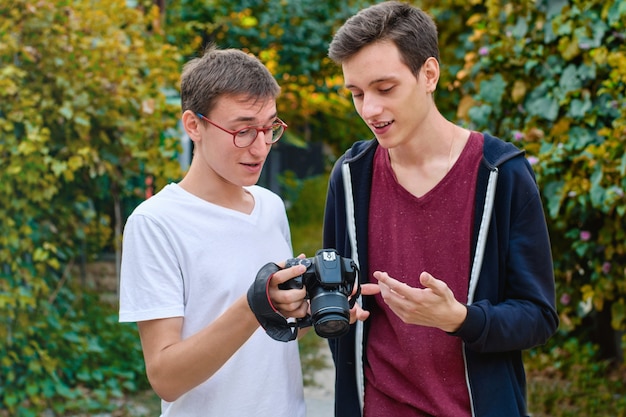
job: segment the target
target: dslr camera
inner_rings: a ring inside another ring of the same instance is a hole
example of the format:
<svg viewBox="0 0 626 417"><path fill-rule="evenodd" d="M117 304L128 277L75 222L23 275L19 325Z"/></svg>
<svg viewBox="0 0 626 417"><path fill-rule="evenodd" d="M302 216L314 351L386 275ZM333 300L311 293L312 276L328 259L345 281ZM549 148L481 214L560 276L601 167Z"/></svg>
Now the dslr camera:
<svg viewBox="0 0 626 417"><path fill-rule="evenodd" d="M325 338L334 338L344 335L349 331L350 325L349 321L350 315L349 310L354 305L360 289L357 278L358 270L355 262L351 259L342 257L333 249L322 249L317 251L315 257L309 258L294 258L287 260L285 268L301 264L307 268L303 274L278 285L280 289L300 289L305 287L307 291L307 296L310 300L311 316L303 320L310 320L317 334ZM349 303L348 298L352 293L355 284L357 288L357 293Z"/></svg>

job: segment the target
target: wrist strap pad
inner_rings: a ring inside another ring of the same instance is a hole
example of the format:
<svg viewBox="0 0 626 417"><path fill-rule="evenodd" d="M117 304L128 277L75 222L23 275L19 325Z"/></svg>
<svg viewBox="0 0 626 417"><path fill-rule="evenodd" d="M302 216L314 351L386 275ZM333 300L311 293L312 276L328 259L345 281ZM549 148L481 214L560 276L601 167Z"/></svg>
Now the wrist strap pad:
<svg viewBox="0 0 626 417"><path fill-rule="evenodd" d="M287 342L296 339L298 331L298 322L289 322L276 310L271 301L269 295L269 283L275 272L282 269L273 263L268 263L261 268L258 272L255 280L248 290L247 297L248 303L252 311L260 324L269 336L278 341Z"/></svg>

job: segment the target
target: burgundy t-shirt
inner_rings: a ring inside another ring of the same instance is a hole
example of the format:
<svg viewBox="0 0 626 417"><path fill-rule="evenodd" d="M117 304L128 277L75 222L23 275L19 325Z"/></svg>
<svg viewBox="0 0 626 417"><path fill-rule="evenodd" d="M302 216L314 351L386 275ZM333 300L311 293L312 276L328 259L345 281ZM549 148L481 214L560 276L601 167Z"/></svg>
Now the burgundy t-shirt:
<svg viewBox="0 0 626 417"><path fill-rule="evenodd" d="M399 185L391 168L387 150L381 147L376 150L369 220L369 271L387 271L391 277L415 287L420 287L419 274L426 270L436 278L446 282L459 302L466 302L470 271L470 250L477 172L482 155L483 135L473 131L466 145L457 161L443 179L426 194L418 198ZM468 389L466 383L461 340L435 328L404 324L385 304L381 296L375 295L375 303L371 304L370 329L366 351L364 417L413 416L439 416L454 417L471 415ZM377 281L370 276L371 283Z"/></svg>

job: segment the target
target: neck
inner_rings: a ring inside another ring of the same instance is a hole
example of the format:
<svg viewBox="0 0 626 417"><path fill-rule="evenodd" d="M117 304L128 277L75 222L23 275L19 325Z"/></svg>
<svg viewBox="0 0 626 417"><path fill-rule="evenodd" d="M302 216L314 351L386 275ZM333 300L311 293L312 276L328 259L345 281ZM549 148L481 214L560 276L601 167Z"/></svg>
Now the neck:
<svg viewBox="0 0 626 417"><path fill-rule="evenodd" d="M187 174L178 184L183 189L199 198L216 205L249 214L254 207L254 200L251 194L243 187L229 182L222 178L211 177L206 175L198 176L192 168Z"/></svg>

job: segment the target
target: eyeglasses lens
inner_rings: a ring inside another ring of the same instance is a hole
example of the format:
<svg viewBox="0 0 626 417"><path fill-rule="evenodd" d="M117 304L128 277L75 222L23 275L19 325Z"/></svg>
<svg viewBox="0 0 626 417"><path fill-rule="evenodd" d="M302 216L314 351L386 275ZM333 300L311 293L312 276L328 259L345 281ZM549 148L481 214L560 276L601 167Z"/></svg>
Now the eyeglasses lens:
<svg viewBox="0 0 626 417"><path fill-rule="evenodd" d="M257 138L258 134L262 129L249 128L239 131L235 135L235 143L237 147L246 147L251 145ZM269 128L263 130L265 137L265 142L269 144L277 142L280 138L284 132L284 127L280 124L274 124Z"/></svg>
<svg viewBox="0 0 626 417"><path fill-rule="evenodd" d="M276 124L272 126L272 143L276 142L281 137L284 132L284 126L280 124Z"/></svg>

